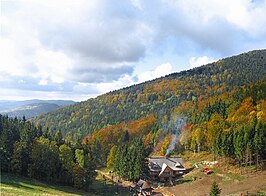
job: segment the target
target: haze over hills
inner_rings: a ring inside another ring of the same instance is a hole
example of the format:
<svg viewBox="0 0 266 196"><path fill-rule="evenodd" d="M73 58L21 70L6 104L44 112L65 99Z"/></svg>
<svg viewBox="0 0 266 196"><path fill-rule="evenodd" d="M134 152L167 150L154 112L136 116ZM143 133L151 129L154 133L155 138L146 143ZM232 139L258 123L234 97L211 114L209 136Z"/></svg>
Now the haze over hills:
<svg viewBox="0 0 266 196"><path fill-rule="evenodd" d="M64 107L68 105L74 104L76 102L69 100L42 100L32 99L34 100L17 101L13 101L1 100L0 103L0 113L8 115L10 117L16 117L21 118L24 116L28 119L36 116L42 114Z"/></svg>

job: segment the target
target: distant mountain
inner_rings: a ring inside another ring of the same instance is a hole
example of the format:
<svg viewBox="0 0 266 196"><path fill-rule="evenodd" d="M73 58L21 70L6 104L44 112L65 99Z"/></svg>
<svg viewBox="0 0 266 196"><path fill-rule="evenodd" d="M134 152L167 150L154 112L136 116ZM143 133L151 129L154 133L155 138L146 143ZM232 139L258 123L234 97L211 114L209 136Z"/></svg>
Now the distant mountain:
<svg viewBox="0 0 266 196"><path fill-rule="evenodd" d="M21 118L24 116L28 119L45 113L50 112L59 108L70 105L75 103L74 101L68 100L41 100L33 99L35 100L15 101L0 101L0 113L3 114L7 115L10 117L16 117Z"/></svg>

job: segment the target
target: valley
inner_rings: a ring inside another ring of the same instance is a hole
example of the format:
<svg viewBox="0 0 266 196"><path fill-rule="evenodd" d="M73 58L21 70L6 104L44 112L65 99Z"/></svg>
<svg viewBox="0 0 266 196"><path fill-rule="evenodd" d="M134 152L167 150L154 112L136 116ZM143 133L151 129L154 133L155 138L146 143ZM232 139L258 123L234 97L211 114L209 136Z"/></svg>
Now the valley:
<svg viewBox="0 0 266 196"><path fill-rule="evenodd" d="M261 194L265 194L266 123L266 50L255 50L246 53L222 59L206 65L189 70L171 74L167 76L110 92L88 100L68 105L30 119L13 118L5 115L0 115L0 145L1 171L5 175L15 175L71 187L83 191L87 194L106 195L116 193L118 188L113 182L103 179L97 170L103 168L106 173L112 172L120 181L129 181L133 187L140 179L144 179L154 187L154 193L168 195L205 195L209 193L213 182L217 183L222 190L221 195L237 195L248 192ZM19 186L6 176L3 181L5 194L9 193L9 189L19 191L11 186ZM206 166L206 161L216 163L207 167L214 172L207 175L201 172ZM128 190L120 194L128 194Z"/></svg>

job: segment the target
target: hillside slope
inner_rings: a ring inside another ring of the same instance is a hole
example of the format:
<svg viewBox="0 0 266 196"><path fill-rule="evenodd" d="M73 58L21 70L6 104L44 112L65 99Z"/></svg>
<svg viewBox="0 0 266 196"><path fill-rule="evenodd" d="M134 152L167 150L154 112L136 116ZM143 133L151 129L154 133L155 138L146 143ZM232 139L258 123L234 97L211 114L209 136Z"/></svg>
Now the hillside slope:
<svg viewBox="0 0 266 196"><path fill-rule="evenodd" d="M26 195L24 196L31 195L47 195L45 196L52 195L67 195L65 196L83 195L90 194L83 191L67 186L52 185L47 183L41 182L37 180L29 178L23 177L19 177L14 175L8 174L3 173L1 176L1 183L0 181L1 189L1 195ZM92 192L91 195L95 195Z"/></svg>
<svg viewBox="0 0 266 196"><path fill-rule="evenodd" d="M224 93L240 89L239 87L247 85L261 80L265 80L266 76L266 50L257 50L227 58L190 70L178 73L174 73L164 77L115 91L99 96L99 97L75 104L66 107L38 117L34 119L35 122L39 121L44 125L48 125L54 131L60 129L65 135L67 132L78 133L83 136L110 125L116 125L122 122L128 122L152 115L157 119L155 127L158 129L163 129L166 133L176 128L177 120L173 121L171 117L175 108L186 101L195 102L213 97L218 97ZM186 119L188 117L183 115L182 118ZM180 116L177 112L176 116Z"/></svg>

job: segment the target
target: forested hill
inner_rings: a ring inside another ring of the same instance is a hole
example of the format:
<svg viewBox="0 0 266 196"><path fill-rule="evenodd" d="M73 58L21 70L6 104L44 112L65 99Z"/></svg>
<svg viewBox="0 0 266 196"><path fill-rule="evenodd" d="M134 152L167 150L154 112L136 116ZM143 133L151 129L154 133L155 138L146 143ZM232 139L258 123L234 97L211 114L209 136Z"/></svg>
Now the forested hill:
<svg viewBox="0 0 266 196"><path fill-rule="evenodd" d="M123 131L127 130L132 134L139 131L145 135L152 130L155 132L159 130L165 134L174 129L181 131L176 125L178 119L173 117L182 117L182 120L195 123L210 119L214 109L210 110L207 116L199 112L210 109L216 103L224 106L218 108L225 118L231 110L237 109L242 101L249 96L257 100L265 98L266 60L266 50L256 50L250 52L227 58L196 68L178 73L174 73L164 77L132 86L119 90L114 91L86 101L71 105L47 114L41 115L34 119L34 122L39 122L55 131L60 129L64 136L67 132L69 137L74 134L80 139L86 135L97 131L97 134L103 128L110 130L118 128ZM140 127L135 130L128 130L129 123L137 124ZM234 101L229 99L234 96ZM232 102L234 102L235 106L231 106ZM251 91L257 89L256 93Z"/></svg>

